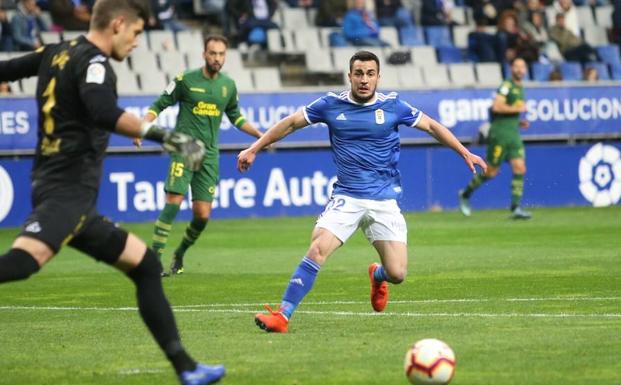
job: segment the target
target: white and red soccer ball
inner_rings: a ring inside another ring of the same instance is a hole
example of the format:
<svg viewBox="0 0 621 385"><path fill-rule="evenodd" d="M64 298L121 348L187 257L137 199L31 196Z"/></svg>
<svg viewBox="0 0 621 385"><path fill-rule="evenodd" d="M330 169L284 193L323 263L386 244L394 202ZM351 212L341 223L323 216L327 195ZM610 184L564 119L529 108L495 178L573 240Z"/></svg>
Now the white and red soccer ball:
<svg viewBox="0 0 621 385"><path fill-rule="evenodd" d="M445 343L436 339L424 339L415 343L406 353L404 365L405 374L410 382L415 385L429 384L440 385L448 384L451 380L455 372L455 355L451 348Z"/></svg>

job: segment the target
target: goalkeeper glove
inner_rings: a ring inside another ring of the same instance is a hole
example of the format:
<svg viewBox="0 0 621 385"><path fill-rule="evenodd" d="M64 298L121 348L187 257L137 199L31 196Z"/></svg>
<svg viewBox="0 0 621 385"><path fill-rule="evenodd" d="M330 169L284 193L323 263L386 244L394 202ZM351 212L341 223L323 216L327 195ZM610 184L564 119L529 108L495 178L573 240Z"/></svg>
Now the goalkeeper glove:
<svg viewBox="0 0 621 385"><path fill-rule="evenodd" d="M196 171L201 168L205 150L204 144L200 141L182 133L165 130L157 125L145 122L141 128L142 137L162 144L163 149L168 152L181 155L184 159L187 167L192 171Z"/></svg>

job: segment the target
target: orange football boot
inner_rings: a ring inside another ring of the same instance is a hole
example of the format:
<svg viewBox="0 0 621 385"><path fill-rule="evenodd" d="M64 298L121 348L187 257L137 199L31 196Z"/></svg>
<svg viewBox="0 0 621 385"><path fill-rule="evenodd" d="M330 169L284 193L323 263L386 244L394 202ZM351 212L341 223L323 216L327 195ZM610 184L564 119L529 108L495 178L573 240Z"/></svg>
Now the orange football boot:
<svg viewBox="0 0 621 385"><path fill-rule="evenodd" d="M371 283L371 302L373 309L377 312L382 312L385 308L387 304L388 300L388 285L386 281L378 283L374 280L374 273L376 269L380 267L380 264L374 263L369 266L368 270Z"/></svg>
<svg viewBox="0 0 621 385"><path fill-rule="evenodd" d="M267 332L287 333L288 327L288 319L280 310L276 311L272 309L269 305L264 305L269 314L260 313L256 314L255 319L256 325Z"/></svg>

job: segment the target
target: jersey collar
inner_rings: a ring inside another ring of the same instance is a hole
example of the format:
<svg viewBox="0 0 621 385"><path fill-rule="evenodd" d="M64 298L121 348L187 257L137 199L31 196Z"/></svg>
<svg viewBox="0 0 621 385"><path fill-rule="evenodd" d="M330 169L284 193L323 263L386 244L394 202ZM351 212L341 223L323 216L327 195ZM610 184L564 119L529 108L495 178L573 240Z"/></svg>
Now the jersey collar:
<svg viewBox="0 0 621 385"><path fill-rule="evenodd" d="M374 95L368 102L364 103L360 103L353 100L351 96L351 89L347 94L347 100L351 103L357 105L363 106L367 106L372 105L376 103L378 98L377 97L377 92L374 93Z"/></svg>

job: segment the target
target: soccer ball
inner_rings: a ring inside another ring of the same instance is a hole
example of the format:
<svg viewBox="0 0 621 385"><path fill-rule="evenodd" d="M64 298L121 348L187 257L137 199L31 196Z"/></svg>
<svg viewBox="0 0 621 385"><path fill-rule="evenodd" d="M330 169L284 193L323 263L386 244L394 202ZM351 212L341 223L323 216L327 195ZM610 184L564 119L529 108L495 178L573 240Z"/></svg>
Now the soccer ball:
<svg viewBox="0 0 621 385"><path fill-rule="evenodd" d="M445 343L436 339L424 339L415 343L406 353L404 365L405 374L410 382L415 385L424 384L438 384L443 385L449 383L453 377L455 370L455 355L451 348Z"/></svg>

